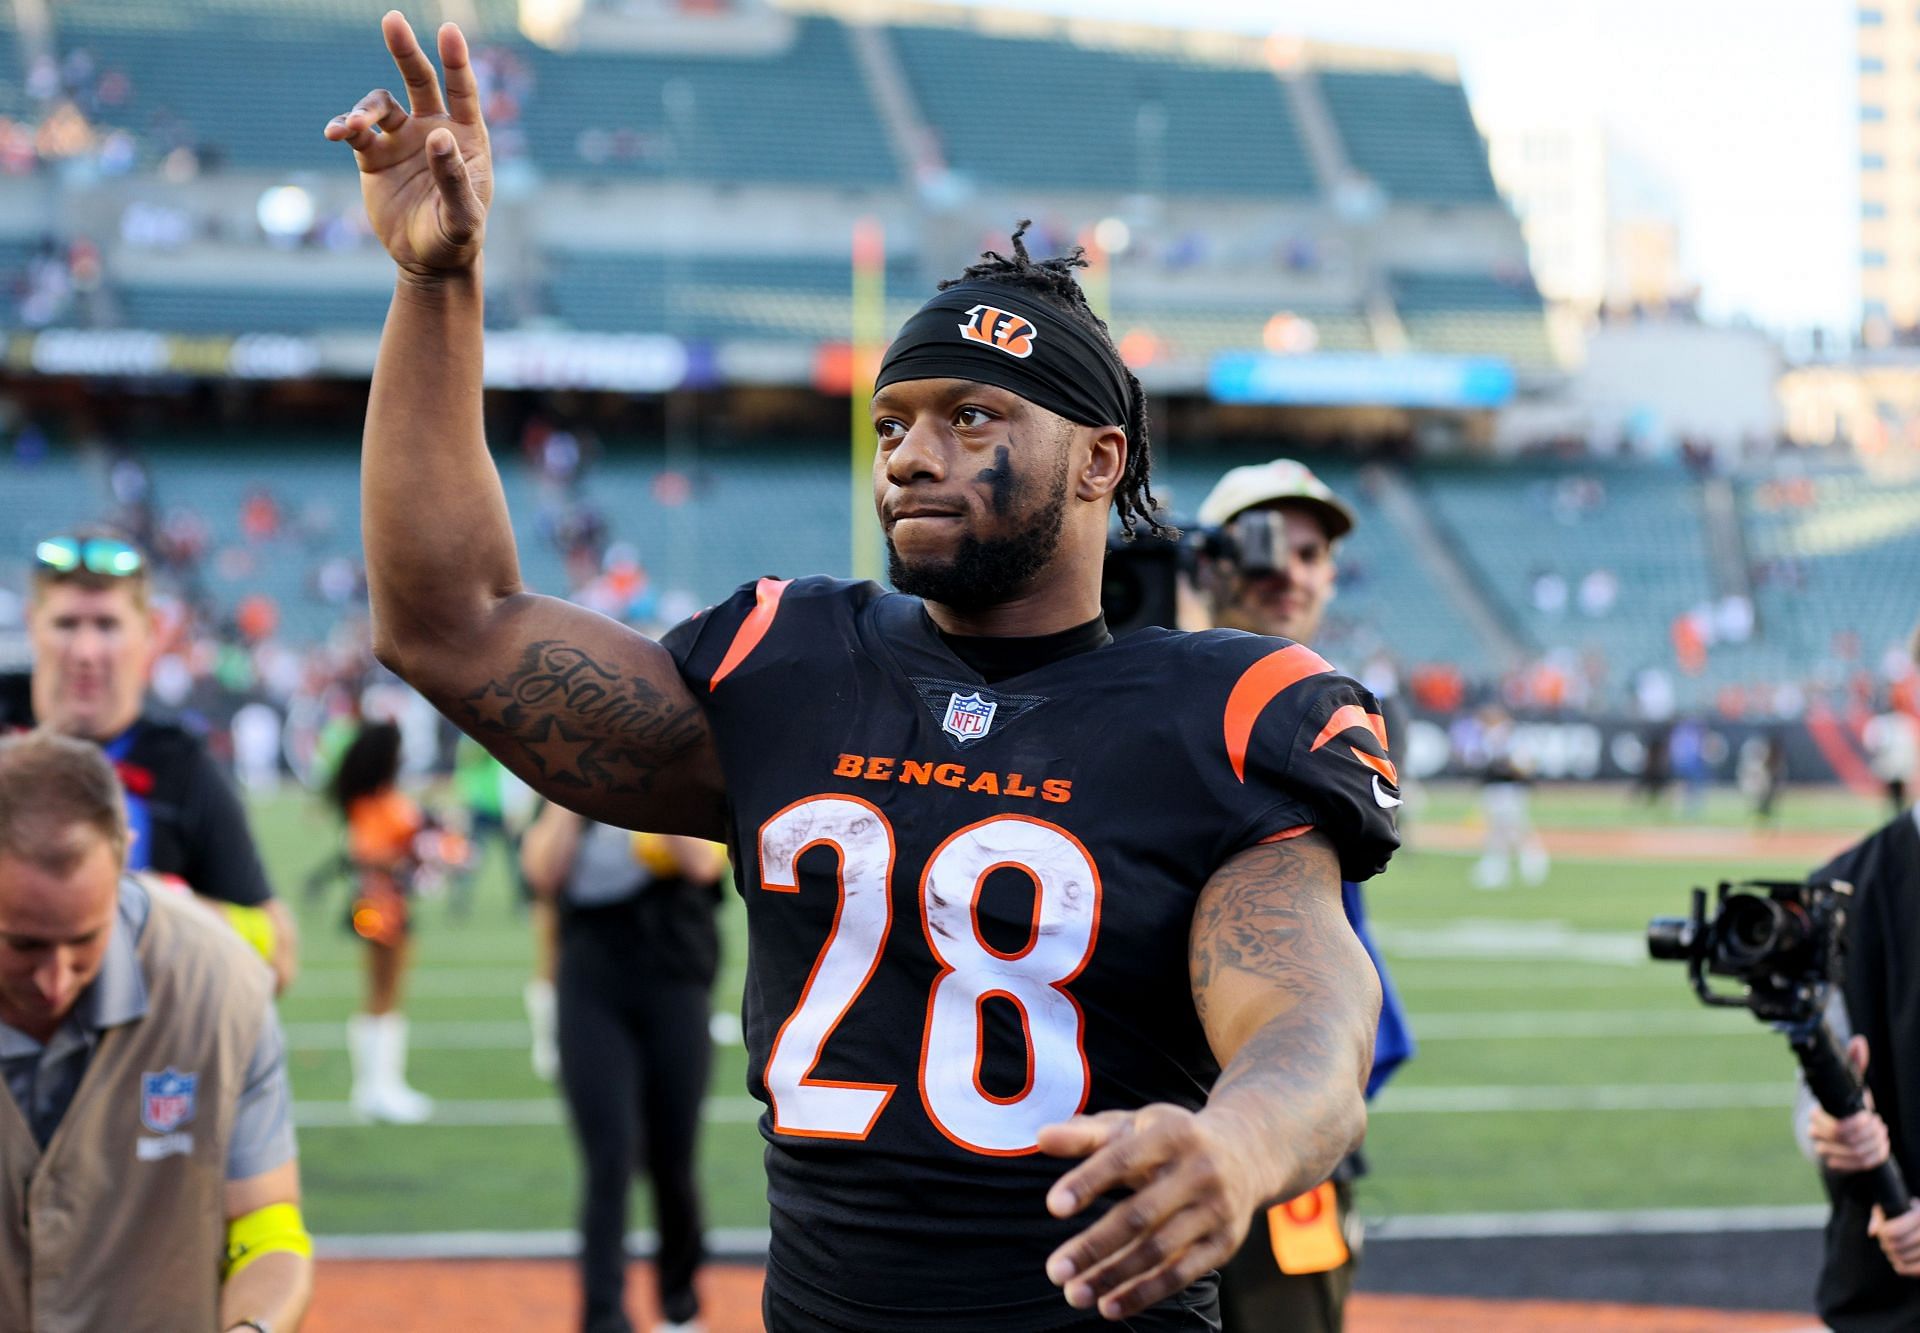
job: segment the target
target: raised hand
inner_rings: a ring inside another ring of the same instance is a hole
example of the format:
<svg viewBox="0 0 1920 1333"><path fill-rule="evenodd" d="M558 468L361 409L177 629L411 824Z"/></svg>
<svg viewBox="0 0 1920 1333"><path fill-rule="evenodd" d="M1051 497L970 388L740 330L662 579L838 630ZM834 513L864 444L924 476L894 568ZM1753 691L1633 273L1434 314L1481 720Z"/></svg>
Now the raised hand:
<svg viewBox="0 0 1920 1333"><path fill-rule="evenodd" d="M418 277L436 277L474 267L480 254L493 182L487 132L481 116L478 88L464 37L455 23L442 24L436 39L446 78L444 99L435 68L402 14L391 10L382 19L382 35L406 85L410 109L404 109L386 88L369 92L351 111L327 122L325 138L346 143L354 150L368 216L381 243L402 269Z"/></svg>

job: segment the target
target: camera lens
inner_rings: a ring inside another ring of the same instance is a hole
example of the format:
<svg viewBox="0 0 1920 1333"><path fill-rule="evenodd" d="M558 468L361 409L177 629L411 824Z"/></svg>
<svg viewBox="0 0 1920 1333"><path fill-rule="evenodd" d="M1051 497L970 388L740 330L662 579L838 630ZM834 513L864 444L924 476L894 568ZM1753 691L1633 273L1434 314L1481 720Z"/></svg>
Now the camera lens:
<svg viewBox="0 0 1920 1333"><path fill-rule="evenodd" d="M1660 917L1649 922L1647 940L1650 957L1657 960L1678 961L1686 960L1692 955L1694 938L1693 923L1686 918Z"/></svg>
<svg viewBox="0 0 1920 1333"><path fill-rule="evenodd" d="M1740 894L1728 898L1717 926L1717 964L1734 973L1743 973L1777 961L1802 943L1807 935L1805 918L1789 911L1772 899L1752 894Z"/></svg>

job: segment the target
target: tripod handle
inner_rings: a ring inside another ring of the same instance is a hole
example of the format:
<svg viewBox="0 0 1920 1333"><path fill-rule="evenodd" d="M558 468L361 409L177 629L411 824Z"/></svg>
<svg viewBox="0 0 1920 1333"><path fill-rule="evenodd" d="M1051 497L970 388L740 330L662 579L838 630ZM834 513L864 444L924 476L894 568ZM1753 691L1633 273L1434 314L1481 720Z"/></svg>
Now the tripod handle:
<svg viewBox="0 0 1920 1333"><path fill-rule="evenodd" d="M1843 1050L1825 1019L1789 1034L1790 1044L1804 1072L1809 1087L1824 1111L1839 1120L1866 1110L1865 1088L1847 1061ZM1875 1200L1888 1218L1907 1213L1912 1201L1898 1165L1892 1158L1865 1174Z"/></svg>

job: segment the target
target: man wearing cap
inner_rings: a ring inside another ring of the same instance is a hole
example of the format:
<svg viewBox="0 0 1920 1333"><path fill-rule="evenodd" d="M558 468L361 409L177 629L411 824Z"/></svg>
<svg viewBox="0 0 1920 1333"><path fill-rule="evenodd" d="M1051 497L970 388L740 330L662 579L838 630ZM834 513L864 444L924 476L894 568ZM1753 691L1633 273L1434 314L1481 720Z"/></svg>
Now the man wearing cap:
<svg viewBox="0 0 1920 1333"><path fill-rule="evenodd" d="M109 763L97 746L42 730L0 740L0 1076L0 1328L28 1333L235 1331L287 1333L298 1325L311 1289L311 1246L299 1213L299 1181L283 1036L272 1005L270 973L239 939L182 895L152 890L123 872L129 836L123 797Z"/></svg>
<svg viewBox="0 0 1920 1333"><path fill-rule="evenodd" d="M143 551L104 530L84 529L44 539L36 545L28 626L33 658L30 672L0 675L0 734L40 725L99 745L114 764L126 793L132 832L128 867L175 887L185 887L214 904L269 963L282 990L296 969L297 937L292 915L273 895L238 797L199 737L169 718L146 711L146 693L156 648L149 571Z"/></svg>
<svg viewBox="0 0 1920 1333"><path fill-rule="evenodd" d="M1312 1190L1358 1142L1379 997L1373 971L1340 912L1340 880L1376 874L1397 843L1384 747L1363 721L1378 705L1305 648L1242 634L1107 633L1098 602L1110 521L1151 523L1146 398L1074 279L1079 256L1034 261L1015 231L1011 257L988 253L911 316L888 350L871 403L875 496L897 591L824 577L758 579L655 642L579 607L524 591L504 499L484 440L482 239L492 174L477 85L458 27L437 34L446 83L398 13L382 23L412 108L377 90L324 129L353 150L371 223L399 268L370 396L363 462L363 522L378 655L545 796L597 821L730 843L750 934L744 1013L750 1091L762 1102L771 1229L762 1317L770 1333L1139 1330L1218 1330L1213 1270L1236 1249L1259 1202ZM437 522L419 523L420 496L433 496Z"/></svg>
<svg viewBox="0 0 1920 1333"><path fill-rule="evenodd" d="M1210 624L1312 644L1336 585L1336 545L1355 525L1353 510L1303 464L1289 458L1228 470L1205 499L1197 516L1205 538L1195 577ZM1222 1322L1227 1333L1282 1329L1304 1333L1340 1329L1361 1246L1358 1219L1351 1212L1352 1183L1365 1169L1357 1150L1312 1194L1270 1208L1222 1274ZM1406 1016L1367 928L1360 886L1346 881L1341 888L1346 914L1379 973L1383 999L1366 1094L1370 1099L1415 1049Z"/></svg>

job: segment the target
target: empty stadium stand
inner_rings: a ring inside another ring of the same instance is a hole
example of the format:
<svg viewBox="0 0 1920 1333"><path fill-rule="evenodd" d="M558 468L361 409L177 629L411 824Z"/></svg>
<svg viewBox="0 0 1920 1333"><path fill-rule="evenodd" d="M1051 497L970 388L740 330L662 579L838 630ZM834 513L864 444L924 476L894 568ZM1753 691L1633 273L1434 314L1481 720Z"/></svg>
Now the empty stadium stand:
<svg viewBox="0 0 1920 1333"><path fill-rule="evenodd" d="M1456 550L1537 646L1602 652L1616 674L1672 660L1669 627L1674 617L1712 599L1697 483L1676 465L1423 467L1414 476L1437 521L1450 533ZM1594 569L1606 569L1618 580L1618 598L1605 616L1588 618L1574 601L1580 580ZM1567 584L1568 602L1561 612L1544 611L1535 605L1534 582L1543 574L1557 574Z"/></svg>
<svg viewBox="0 0 1920 1333"><path fill-rule="evenodd" d="M1740 498L1760 617L1768 635L1804 663L1841 661L1839 636L1851 634L1856 663L1872 670L1886 649L1906 644L1915 627L1916 611L1912 590L1920 586L1920 483L1848 469L1743 483Z"/></svg>
<svg viewBox="0 0 1920 1333"><path fill-rule="evenodd" d="M1498 201L1486 154L1461 84L1422 73L1330 69L1317 72L1316 81L1340 135L1349 162L1395 200L1435 204L1486 204Z"/></svg>
<svg viewBox="0 0 1920 1333"><path fill-rule="evenodd" d="M151 159L178 145L197 149L208 163L243 168L338 170L340 153L320 135L325 123L370 89L395 84L397 74L377 39L379 14L392 6L361 0L295 0L270 6L247 0L65 0L55 7L56 36L63 53L85 52L100 72L117 71L127 79L123 98L99 105L94 115L100 124L133 131Z"/></svg>
<svg viewBox="0 0 1920 1333"><path fill-rule="evenodd" d="M1491 274L1396 271L1390 275L1390 291L1412 349L1428 352L1499 357L1525 367L1551 367L1554 359L1547 328L1543 301L1529 275L1504 280Z"/></svg>
<svg viewBox="0 0 1920 1333"><path fill-rule="evenodd" d="M933 127L949 166L981 182L1010 186L1213 195L1310 197L1318 187L1280 83L1266 70L1232 69L1172 58L1107 52L1063 41L1006 38L949 28L897 27L889 30L915 98Z"/></svg>
<svg viewBox="0 0 1920 1333"><path fill-rule="evenodd" d="M555 251L548 256L546 294L552 312L571 328L608 332L668 332L686 338L844 341L851 326L852 275L850 258L759 256L672 255L662 253ZM917 302L922 284L916 261L897 255L888 263L888 291Z"/></svg>
<svg viewBox="0 0 1920 1333"><path fill-rule="evenodd" d="M801 18L791 48L771 57L752 56L611 54L591 51L558 53L523 42L515 48L531 67L535 86L524 110L524 126L533 157L544 169L557 173L684 177L718 181L770 181L846 186L881 186L899 183L900 173L871 96L854 57L843 24L824 18Z"/></svg>

